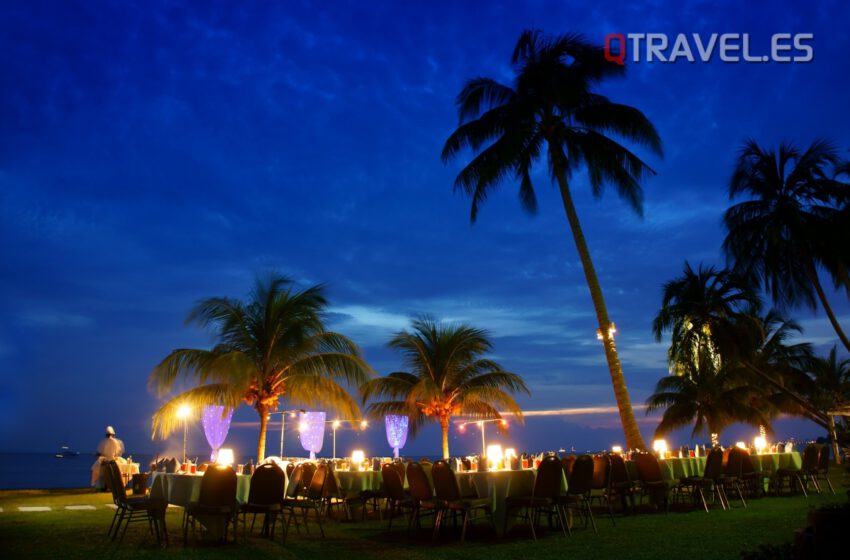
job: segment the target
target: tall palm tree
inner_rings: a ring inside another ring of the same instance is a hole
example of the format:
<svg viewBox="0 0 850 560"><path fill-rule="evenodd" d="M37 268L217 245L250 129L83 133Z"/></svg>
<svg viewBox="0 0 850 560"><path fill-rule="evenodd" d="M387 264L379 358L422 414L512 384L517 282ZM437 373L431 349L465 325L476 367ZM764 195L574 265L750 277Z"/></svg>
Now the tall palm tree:
<svg viewBox="0 0 850 560"><path fill-rule="evenodd" d="M850 405L850 359L838 360L836 348L834 345L826 358L815 358L811 360L808 370L811 382L808 395L811 402L819 409L824 412L827 418L827 427L832 444L834 457L840 462L835 420L834 416L831 412Z"/></svg>
<svg viewBox="0 0 850 560"><path fill-rule="evenodd" d="M728 270L721 270L700 265L696 272L686 261L682 276L666 283L663 288L662 306L653 322L652 330L657 341L661 341L664 332L671 331L671 344L668 356L671 371L678 372L682 364L688 364L706 352L718 367L738 352L738 347L748 343L746 334L755 332L753 328L745 329L740 328L747 323L758 323L754 314L761 305L758 295L744 280Z"/></svg>
<svg viewBox="0 0 850 560"><path fill-rule="evenodd" d="M764 397L756 387L743 382L734 367L723 365L718 369L710 356L705 352L702 356L691 356L689 360L681 364L683 375L668 375L659 380L655 392L647 399L647 413L664 408L663 416L655 432L657 438L675 429L693 423L692 438L701 435L720 434L725 427L738 421L755 426L770 426L770 419L760 404Z"/></svg>
<svg viewBox="0 0 850 560"><path fill-rule="evenodd" d="M372 379L361 388L364 403L371 398L387 399L369 404L367 411L371 416L380 417L390 414L406 415L410 418L409 428L414 435L422 425L431 421L438 421L442 431L442 450L444 458L449 458L449 425L452 417L462 415L480 419L501 418L500 409L508 411L522 421L521 410L509 393L523 392L530 394L522 378L517 374L505 371L498 363L484 357L492 348L487 332L461 324L442 324L428 318L413 320L412 331L400 331L389 341L389 347L401 353L407 372L393 372L385 377Z"/></svg>
<svg viewBox="0 0 850 560"><path fill-rule="evenodd" d="M210 404L220 404L235 408L243 402L256 409L260 419L257 459L264 460L268 413L278 408L281 397L306 406L321 405L331 407L345 417L355 418L361 415L356 402L338 382L358 386L370 378L370 369L361 357L357 346L343 335L326 330L323 318L327 304L322 284L297 291L289 278L272 274L266 278L258 278L248 301L224 297L204 299L191 310L186 321L212 330L217 340L213 349L177 349L170 353L150 374L149 383L161 397L171 390L177 381L187 382L196 386L170 398L153 414L152 433L165 437L177 427L176 410L185 403L195 408Z"/></svg>
<svg viewBox="0 0 850 560"><path fill-rule="evenodd" d="M819 277L819 270L824 270L836 284L850 290L850 281L847 277L846 249L839 240L846 239L846 221L835 219L850 196L850 186L840 182L831 174L840 162L835 149L826 142L816 141L803 152L790 144L782 144L775 152L761 148L751 139L741 149L730 184L730 199L743 196L748 199L727 209L724 220L728 231L723 247L735 270L756 280L769 292L774 302L781 307L792 307L804 304L815 310L818 301L842 343L850 351L850 342L840 325L827 298Z"/></svg>
<svg viewBox="0 0 850 560"><path fill-rule="evenodd" d="M539 31L526 31L521 34L513 53L514 80L511 86L483 77L470 79L458 95L459 127L448 137L442 152L442 161L447 162L469 147L476 155L456 177L455 188L471 198L471 221L475 221L480 206L503 179L512 177L519 182L519 199L524 210L535 212L537 205L531 175L533 165L546 155L551 181L558 185L565 212L584 272L594 306L627 444L635 449L645 447L635 419L613 336L613 330L601 289L573 201L569 185L574 171L586 168L591 192L599 197L606 183L614 186L618 194L637 214L642 214L642 191L640 182L651 170L641 159L614 138L619 137L643 146L660 155L661 142L655 128L640 111L630 106L615 103L592 90L603 79L623 76L623 67L605 60L603 49L590 44L574 33L546 39Z"/></svg>

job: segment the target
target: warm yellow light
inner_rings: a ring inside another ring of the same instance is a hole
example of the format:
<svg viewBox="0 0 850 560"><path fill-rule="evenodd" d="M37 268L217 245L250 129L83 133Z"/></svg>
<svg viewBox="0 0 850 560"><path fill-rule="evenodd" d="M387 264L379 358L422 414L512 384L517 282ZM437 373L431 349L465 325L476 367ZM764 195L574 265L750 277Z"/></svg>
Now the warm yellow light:
<svg viewBox="0 0 850 560"><path fill-rule="evenodd" d="M353 450L351 456L351 462L361 467L363 462L365 461L365 454L363 450Z"/></svg>
<svg viewBox="0 0 850 560"><path fill-rule="evenodd" d="M754 440L754 446L758 453L763 452L767 447L766 437L761 436L757 436Z"/></svg>
<svg viewBox="0 0 850 560"><path fill-rule="evenodd" d="M508 424L507 420L502 419L500 422L502 427L507 427Z"/></svg>
<svg viewBox="0 0 850 560"><path fill-rule="evenodd" d="M233 449L227 448L219 449L218 454L216 459L216 463L220 465L227 465L229 466L235 463L235 459Z"/></svg>
<svg viewBox="0 0 850 560"><path fill-rule="evenodd" d="M500 463L504 457L502 449L502 445L497 444L487 446L487 452L486 456L491 470L498 469Z"/></svg>
<svg viewBox="0 0 850 560"><path fill-rule="evenodd" d="M188 418L191 413L191 408L187 405L184 404L179 407L176 412L176 416L180 419L184 419Z"/></svg>
<svg viewBox="0 0 850 560"><path fill-rule="evenodd" d="M296 412L291 412L290 415L291 418L295 418L296 416Z"/></svg>
<svg viewBox="0 0 850 560"><path fill-rule="evenodd" d="M744 449L745 450L747 448L746 443L742 441L737 441L739 442L736 442L735 446L740 449Z"/></svg>
<svg viewBox="0 0 850 560"><path fill-rule="evenodd" d="M653 450L662 457L667 454L668 448L666 440L662 439L658 439L653 442Z"/></svg>
<svg viewBox="0 0 850 560"><path fill-rule="evenodd" d="M362 420L360 423L360 428L362 429L366 429L364 428L368 427L368 423L366 420Z"/></svg>
<svg viewBox="0 0 850 560"><path fill-rule="evenodd" d="M307 422L303 421L302 420L299 424L298 428L299 432L304 431L307 429Z"/></svg>
<svg viewBox="0 0 850 560"><path fill-rule="evenodd" d="M621 454L622 452L622 447L618 445L614 445L616 446L612 446L612 452L616 454Z"/></svg>
<svg viewBox="0 0 850 560"><path fill-rule="evenodd" d="M335 429L339 428L341 424L339 420L335 420L332 424L333 428Z"/></svg>
<svg viewBox="0 0 850 560"><path fill-rule="evenodd" d="M504 452L505 458L509 459L512 458L516 458L517 454L515 448L506 448Z"/></svg>

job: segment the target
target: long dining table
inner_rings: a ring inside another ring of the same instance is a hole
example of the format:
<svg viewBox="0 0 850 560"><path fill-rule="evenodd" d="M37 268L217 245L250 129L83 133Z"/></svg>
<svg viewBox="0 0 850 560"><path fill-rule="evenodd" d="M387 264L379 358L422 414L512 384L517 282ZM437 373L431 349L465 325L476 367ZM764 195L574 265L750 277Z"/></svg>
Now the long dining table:
<svg viewBox="0 0 850 560"><path fill-rule="evenodd" d="M770 476L780 469L799 469L802 464L801 455L795 451L788 453L775 453L751 454L750 457L755 470L764 472ZM696 476L702 476L705 469L706 457L669 458L661 460L662 474L666 480L673 480ZM627 461L626 466L633 481L638 479L637 470L634 461Z"/></svg>

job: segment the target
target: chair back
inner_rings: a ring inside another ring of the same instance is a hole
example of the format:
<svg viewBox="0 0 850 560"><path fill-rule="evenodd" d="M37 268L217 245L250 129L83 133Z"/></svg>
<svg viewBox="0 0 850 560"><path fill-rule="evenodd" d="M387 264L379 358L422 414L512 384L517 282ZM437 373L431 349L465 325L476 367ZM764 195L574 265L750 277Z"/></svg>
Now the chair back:
<svg viewBox="0 0 850 560"><path fill-rule="evenodd" d="M592 490L594 462L590 455L581 455L575 459L571 475L569 479L568 488L568 494L573 495L583 495L588 493Z"/></svg>
<svg viewBox="0 0 850 560"><path fill-rule="evenodd" d="M125 489L119 467L115 461L108 461L101 466L106 470L106 483L111 492L115 505L120 505L127 502L126 487Z"/></svg>
<svg viewBox="0 0 850 560"><path fill-rule="evenodd" d="M621 455L617 454L609 454L608 457L611 469L609 479L610 484L615 485L626 483L630 483L631 481L625 461Z"/></svg>
<svg viewBox="0 0 850 560"><path fill-rule="evenodd" d="M288 482L285 494L287 498L297 498L301 490L303 469L301 465L295 465L291 471L291 473L288 478Z"/></svg>
<svg viewBox="0 0 850 560"><path fill-rule="evenodd" d="M301 488L302 493L306 491L310 486L313 476L317 469L316 463L308 462L306 463L302 463Z"/></svg>
<svg viewBox="0 0 850 560"><path fill-rule="evenodd" d="M543 498L553 498L559 496L561 491L563 476L563 467L560 459L555 456L546 456L538 467L532 493L534 497Z"/></svg>
<svg viewBox="0 0 850 560"><path fill-rule="evenodd" d="M817 468L819 471L828 472L829 465L830 451L830 447L827 445L822 445L819 451L818 458L818 464Z"/></svg>
<svg viewBox="0 0 850 560"><path fill-rule="evenodd" d="M433 498L433 490L426 474L420 463L412 462L408 464L406 473L411 496L417 500L429 500Z"/></svg>
<svg viewBox="0 0 850 560"><path fill-rule="evenodd" d="M740 477L742 473L742 455L745 451L736 447L729 450L727 461L724 470L724 475L728 477Z"/></svg>
<svg viewBox="0 0 850 560"><path fill-rule="evenodd" d="M390 464L396 471L401 481L403 487L405 481L406 473L406 469L405 464L400 461L395 461Z"/></svg>
<svg viewBox="0 0 850 560"><path fill-rule="evenodd" d="M565 475L569 481L569 479L571 476L574 464L576 460L576 455L569 455L562 458L561 459Z"/></svg>
<svg viewBox="0 0 850 560"><path fill-rule="evenodd" d="M332 468L330 464L328 464L328 470L324 487L323 496L325 497L344 498L344 494L336 470Z"/></svg>
<svg viewBox="0 0 850 560"><path fill-rule="evenodd" d="M664 481L659 461L654 455L647 453L637 453L634 457L636 467L639 479L645 483L655 483Z"/></svg>
<svg viewBox="0 0 850 560"><path fill-rule="evenodd" d="M325 488L328 478L329 467L323 463L314 468L307 491L307 498L311 500L321 500L324 496Z"/></svg>
<svg viewBox="0 0 850 560"><path fill-rule="evenodd" d="M716 449L710 450L706 459L706 463L703 475L703 478L711 480L718 480L723 474L724 469L723 466L723 451Z"/></svg>
<svg viewBox="0 0 850 560"><path fill-rule="evenodd" d="M593 468L592 489L599 490L608 488L608 479L610 472L610 463L607 456L603 455L598 455L593 457Z"/></svg>
<svg viewBox="0 0 850 560"><path fill-rule="evenodd" d="M818 447L814 444L809 444L804 449L802 460L802 470L807 471L812 471L816 469L818 465L818 454L819 456Z"/></svg>
<svg viewBox="0 0 850 560"><path fill-rule="evenodd" d="M290 462L286 464L286 473L287 479L291 478L292 477L292 473L297 465L293 462Z"/></svg>
<svg viewBox="0 0 850 560"><path fill-rule="evenodd" d="M221 507L230 506L236 503L237 485L237 477L235 471L230 466L220 465L215 465L208 468L205 472L202 479L199 495L198 503L203 506Z"/></svg>
<svg viewBox="0 0 850 560"><path fill-rule="evenodd" d="M741 450L744 451L740 454L741 462L741 474L744 475L750 474L755 472L755 469L750 452Z"/></svg>
<svg viewBox="0 0 850 560"><path fill-rule="evenodd" d="M381 470L383 489L386 494L390 499L397 500L403 500L405 496L403 485L403 480L402 476L399 476L399 472L394 463L389 463L382 465Z"/></svg>
<svg viewBox="0 0 850 560"><path fill-rule="evenodd" d="M461 500L461 495L455 474L451 469L448 462L442 459L437 461L433 464L432 473L436 497L440 500L448 501L448 502Z"/></svg>
<svg viewBox="0 0 850 560"><path fill-rule="evenodd" d="M251 477L250 483L248 503L256 505L266 505L277 504L282 501L286 482L285 474L275 463L267 463L256 467L254 473Z"/></svg>

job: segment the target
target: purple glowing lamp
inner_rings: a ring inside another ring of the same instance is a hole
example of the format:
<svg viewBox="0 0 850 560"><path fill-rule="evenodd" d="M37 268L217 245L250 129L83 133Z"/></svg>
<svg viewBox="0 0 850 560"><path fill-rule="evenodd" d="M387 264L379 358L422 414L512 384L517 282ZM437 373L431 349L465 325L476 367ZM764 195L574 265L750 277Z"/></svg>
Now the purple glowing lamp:
<svg viewBox="0 0 850 560"><path fill-rule="evenodd" d="M386 434L388 443L393 449L395 459L399 457L399 450L404 447L408 435L409 417L397 415L387 415L385 419Z"/></svg>
<svg viewBox="0 0 850 560"><path fill-rule="evenodd" d="M305 450L310 452L310 459L314 460L317 454L322 448L324 436L326 412L310 411L301 413L300 422L300 441L302 446Z"/></svg>
<svg viewBox="0 0 850 560"><path fill-rule="evenodd" d="M220 405L210 405L204 407L202 414L202 424L206 438L212 450L211 457L211 461L216 461L218 453L226 438L229 430L233 413L233 409L229 409L225 411L225 407Z"/></svg>

